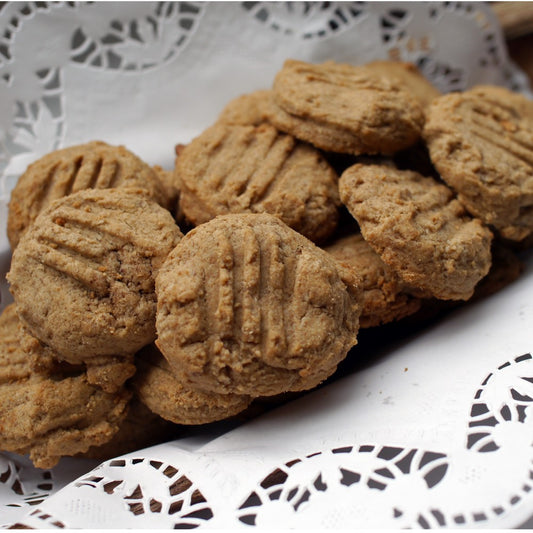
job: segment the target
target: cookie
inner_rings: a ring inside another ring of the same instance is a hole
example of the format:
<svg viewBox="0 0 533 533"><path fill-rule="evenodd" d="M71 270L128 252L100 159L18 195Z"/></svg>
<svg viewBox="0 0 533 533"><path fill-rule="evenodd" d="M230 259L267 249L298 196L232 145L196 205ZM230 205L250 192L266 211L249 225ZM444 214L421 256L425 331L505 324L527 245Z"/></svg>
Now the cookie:
<svg viewBox="0 0 533 533"><path fill-rule="evenodd" d="M504 87L493 85L477 85L468 90L468 92L473 95L478 95L482 98L490 100L494 100L499 103L504 102L512 102L512 107L516 109L521 117L527 118L533 121L533 101L530 99L519 93L514 92Z"/></svg>
<svg viewBox="0 0 533 533"><path fill-rule="evenodd" d="M31 372L28 354L21 349L19 336L20 324L16 310L15 304L9 304L3 311L0 316L0 385L11 382L22 380L28 377Z"/></svg>
<svg viewBox="0 0 533 533"><path fill-rule="evenodd" d="M198 391L182 382L174 375L169 364L161 354L155 345L149 345L137 354L136 361L138 372L131 383L137 398L153 412L165 419L177 424L192 425L209 423L231 417L246 409L252 400L249 396L233 394L220 394Z"/></svg>
<svg viewBox="0 0 533 533"><path fill-rule="evenodd" d="M59 358L73 364L87 364L92 381L109 387L118 386L129 376L134 353L155 339L155 306L154 275L168 254L181 238L181 233L169 212L148 198L144 192L130 189L88 189L57 200L44 210L24 236L14 252L8 279L21 321L31 334L56 353Z"/></svg>
<svg viewBox="0 0 533 533"><path fill-rule="evenodd" d="M125 187L144 188L154 200L163 206L168 207L166 192L152 168L123 146L112 146L100 141L93 141L88 143L61 149L47 154L30 165L20 177L12 193L8 208L7 232L12 249L16 247L21 237L43 209L47 207L52 201L83 189L102 189L116 187Z"/></svg>
<svg viewBox="0 0 533 533"><path fill-rule="evenodd" d="M487 275L477 284L471 300L474 301L487 297L498 292L518 279L524 270L525 266L513 249L510 248L505 244L496 239L492 243L491 251L492 259L491 267Z"/></svg>
<svg viewBox="0 0 533 533"><path fill-rule="evenodd" d="M391 80L395 83L401 86L415 98L423 108L427 107L431 102L435 98L442 94L430 81L425 78L415 64L408 62L384 60L377 60L365 64L364 67L370 71L376 74Z"/></svg>
<svg viewBox="0 0 533 533"><path fill-rule="evenodd" d="M152 168L156 174L162 186L165 190L165 196L167 200L165 207L176 217L178 212L178 203L180 190L179 189L179 183L177 183L174 177L174 171L165 169L159 165L154 165Z"/></svg>
<svg viewBox="0 0 533 533"><path fill-rule="evenodd" d="M144 404L134 397L130 402L126 418L120 424L118 430L108 442L97 446L92 446L85 452L78 454L77 456L91 459L106 460L162 443L179 437L182 432L180 427L162 418L148 409Z"/></svg>
<svg viewBox="0 0 533 533"><path fill-rule="evenodd" d="M280 133L271 125L246 126L215 124L190 143L177 158L175 173L181 184L180 209L186 218L196 225L204 223L219 215L234 213L269 213L277 216L292 228L315 242L321 242L331 234L336 226L340 201L338 196L337 175L317 150L306 144L296 141L293 137Z"/></svg>
<svg viewBox="0 0 533 533"><path fill-rule="evenodd" d="M0 450L10 451L22 454L29 453L33 464L40 468L51 468L64 456L71 456L87 450L92 445L103 444L112 438L125 416L131 394L124 390L111 395L90 384L81 368L68 365L57 366L51 373L32 373L25 353L16 342L19 328L14 303L0 315Z"/></svg>
<svg viewBox="0 0 533 533"><path fill-rule="evenodd" d="M267 395L312 388L328 377L355 343L358 328L359 298L355 281L339 269L335 260L304 237L291 229L276 217L266 214L222 215L188 233L170 254L156 278L158 347L179 379L198 389L224 394Z"/></svg>
<svg viewBox="0 0 533 533"><path fill-rule="evenodd" d="M363 237L382 259L404 282L411 290L415 290L418 296L466 300L471 296L478 281L487 274L491 263L490 249L492 234L478 219L472 219L453 195L449 188L414 171L398 170L389 166L356 164L343 173L339 181L340 197L359 224Z"/></svg>
<svg viewBox="0 0 533 533"><path fill-rule="evenodd" d="M398 84L381 76L362 66L358 67L329 61L318 65L288 59L276 76L273 86L273 96L267 108L268 119L277 128L326 151L355 154L390 154L413 145L420 137L424 121L422 108L415 98Z"/></svg>
<svg viewBox="0 0 533 533"><path fill-rule="evenodd" d="M524 113L524 109L531 105L524 97L502 88L495 89L485 88L445 95L435 100L427 110L427 121L423 133L433 163L444 181L456 191L459 200L470 213L492 226L506 239L521 241L533 233L533 118Z"/></svg>
<svg viewBox="0 0 533 533"><path fill-rule="evenodd" d="M88 353L84 358L87 364L81 365L84 369L88 383L96 385L106 392L113 393L121 388L126 380L135 374L136 369L132 356L117 357L113 356L101 357L94 360ZM63 358L51 348L33 336L25 325L21 325L19 337L20 345L27 355L32 373L49 374L55 372L57 368L61 366Z"/></svg>
<svg viewBox="0 0 533 533"><path fill-rule="evenodd" d="M400 278L386 265L375 251L364 239L360 233L356 233L339 238L323 248L337 260L353 270L360 280L360 284L362 291L362 304L361 315L359 320L361 328L373 327L397 320L414 313L420 308L421 299L409 294Z"/></svg>
<svg viewBox="0 0 533 533"><path fill-rule="evenodd" d="M271 96L271 90L258 90L251 93L244 94L230 101L223 109L217 118L217 122L221 123L238 125L255 126L268 122L265 107L268 100Z"/></svg>

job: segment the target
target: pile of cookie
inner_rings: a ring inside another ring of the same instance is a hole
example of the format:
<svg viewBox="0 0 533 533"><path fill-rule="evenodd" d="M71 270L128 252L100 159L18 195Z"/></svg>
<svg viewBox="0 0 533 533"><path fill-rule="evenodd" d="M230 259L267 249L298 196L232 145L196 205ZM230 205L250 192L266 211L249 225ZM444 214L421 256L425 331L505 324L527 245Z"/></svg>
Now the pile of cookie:
<svg viewBox="0 0 533 533"><path fill-rule="evenodd" d="M311 389L330 377L356 343L359 329L375 327L496 290L518 276L522 267L514 251L531 245L533 230L533 102L500 87L484 86L443 96L411 64L380 61L360 66L287 60L269 89L246 94L229 103L213 124L187 145L177 145L174 170L151 167L125 148L97 141L52 152L29 166L12 192L8 216L8 236L14 253L8 279L14 302L0 315L0 449L28 454L36 466L50 468L64 455L106 457L170 437L178 426L204 424L243 413L256 399Z"/></svg>

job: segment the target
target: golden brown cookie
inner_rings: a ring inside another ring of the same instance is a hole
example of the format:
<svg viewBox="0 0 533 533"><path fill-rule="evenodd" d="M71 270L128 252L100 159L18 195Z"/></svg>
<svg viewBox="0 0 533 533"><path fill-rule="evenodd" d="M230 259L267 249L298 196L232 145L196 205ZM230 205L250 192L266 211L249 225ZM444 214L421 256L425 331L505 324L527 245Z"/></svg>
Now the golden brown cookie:
<svg viewBox="0 0 533 533"><path fill-rule="evenodd" d="M166 206L176 218L177 215L178 203L180 190L179 188L179 184L175 179L173 170L167 170L159 165L154 165L152 168L157 175L160 182L164 189L167 200Z"/></svg>
<svg viewBox="0 0 533 533"><path fill-rule="evenodd" d="M487 275L477 284L473 295L471 299L473 301L487 297L501 290L519 278L525 268L524 264L516 253L504 243L500 242L499 240L495 239L492 244L491 250L492 260L491 267Z"/></svg>
<svg viewBox="0 0 533 533"><path fill-rule="evenodd" d="M125 187L144 188L154 200L163 206L168 207L166 192L152 168L123 146L112 146L100 141L93 141L88 143L61 149L47 154L29 166L21 176L12 192L8 212L8 236L12 249L16 247L22 235L33 222L40 212L54 200L84 189L102 189L116 187Z"/></svg>
<svg viewBox="0 0 533 533"><path fill-rule="evenodd" d="M524 269L524 265L516 253L505 244L494 238L491 248L492 260L490 269L487 275L480 280L476 286L473 294L466 304L484 299L496 293L512 283L519 278ZM408 326L426 324L443 314L457 308L466 303L455 300L440 300L432 298L423 300L419 311L405 319Z"/></svg>
<svg viewBox="0 0 533 533"><path fill-rule="evenodd" d="M291 390L302 390L314 387L334 372L337 365L356 342L359 310L358 296L352 280L342 279L336 261L306 238L292 230L276 217L265 214L221 215L187 234L169 256L156 278L158 346L179 379L189 381L194 387L223 394L272 395Z"/></svg>
<svg viewBox="0 0 533 533"><path fill-rule="evenodd" d="M341 198L359 224L363 237L380 256L383 261L412 289L419 291L420 296L444 299L467 299L471 296L478 281L487 274L491 263L490 247L492 234L480 221L469 216L448 187L412 171L401 171L388 166L356 164L342 174L339 184Z"/></svg>
<svg viewBox="0 0 533 533"><path fill-rule="evenodd" d="M268 121L266 114L266 104L271 96L271 90L258 90L251 93L244 94L230 101L223 109L217 118L217 122L221 123L239 125L257 126Z"/></svg>
<svg viewBox="0 0 533 533"><path fill-rule="evenodd" d="M415 64L408 62L384 60L377 60L365 64L364 67L372 72L391 80L404 88L408 92L415 97L423 108L430 104L433 99L441 95L441 92L428 80L422 74Z"/></svg>
<svg viewBox="0 0 533 533"><path fill-rule="evenodd" d="M0 316L0 450L10 451L23 454L28 453L35 466L42 468L52 468L62 456L70 456L85 451L92 445L103 444L112 438L126 414L127 406L131 394L123 390L114 394L109 394L88 383L85 375L80 368L67 365L58 365L51 373L32 373L26 354L16 341L20 327L16 317L15 305L11 304Z"/></svg>
<svg viewBox="0 0 533 533"><path fill-rule="evenodd" d="M97 446L92 446L85 452L78 455L82 457L101 460L106 460L174 439L179 437L182 432L180 427L162 418L151 411L134 396L129 404L126 418L121 423L118 430L108 442Z"/></svg>
<svg viewBox="0 0 533 533"><path fill-rule="evenodd" d="M31 372L29 358L28 354L21 349L19 335L20 325L16 310L16 304L10 304L1 312L0 318L0 385L11 382L20 380L28 377Z"/></svg>
<svg viewBox="0 0 533 533"><path fill-rule="evenodd" d="M136 368L132 356L110 356L93 360L90 355L84 356L84 360L89 362L85 365L80 365L85 371L88 383L97 385L106 392L112 393L122 388L125 381L135 374ZM27 355L32 373L49 374L55 372L57 368L61 366L63 359L51 348L33 336L25 326L21 325L19 337L20 344L23 350Z"/></svg>
<svg viewBox="0 0 533 533"><path fill-rule="evenodd" d="M531 104L522 96L502 88L494 89L485 88L445 95L436 99L428 109L424 137L427 143L432 161L445 182L456 191L459 200L470 213L492 226L504 237L511 240L521 241L533 232L533 118L524 114L524 109Z"/></svg>
<svg viewBox="0 0 533 533"><path fill-rule="evenodd" d="M365 68L330 61L317 65L294 60L287 60L275 79L273 87L273 96L267 110L269 121L279 129L327 151L356 154L390 154L413 145L419 139L424 120L423 111L416 98L397 84Z"/></svg>
<svg viewBox="0 0 533 533"><path fill-rule="evenodd" d="M468 90L468 92L473 95L478 95L483 98L490 100L494 100L497 102L512 102L512 106L517 110L520 116L533 120L533 100L530 99L519 93L514 92L504 87L493 85L477 85Z"/></svg>
<svg viewBox="0 0 533 533"><path fill-rule="evenodd" d="M192 425L208 423L228 418L246 409L252 400L249 396L233 394L219 394L200 391L195 389L179 380L172 371L170 366L155 345L149 345L137 354L136 361L138 371L132 383L136 396L153 412L165 419L177 424Z"/></svg>
<svg viewBox="0 0 533 533"><path fill-rule="evenodd" d="M366 328L376 326L400 319L414 313L420 308L421 300L408 292L400 278L386 265L375 251L364 239L360 233L356 233L339 238L324 248L330 254L338 261L352 269L359 278L362 291L362 307L360 319L360 328Z"/></svg>
<svg viewBox="0 0 533 533"><path fill-rule="evenodd" d="M310 146L299 142L289 135L281 134L270 125L250 126L215 124L190 143L176 160L176 174L181 184L180 208L186 218L196 225L206 222L218 215L232 213L269 213L277 216L292 228L315 242L320 242L330 235L336 226L340 201L338 196L337 175L317 150Z"/></svg>
<svg viewBox="0 0 533 533"><path fill-rule="evenodd" d="M23 237L13 255L9 278L19 317L30 333L64 360L73 364L88 364L90 381L110 387L118 386L131 375L130 369L134 353L155 339L155 306L154 275L168 254L180 239L181 233L169 212L148 198L144 192L130 189L87 189L57 200L42 212Z"/></svg>

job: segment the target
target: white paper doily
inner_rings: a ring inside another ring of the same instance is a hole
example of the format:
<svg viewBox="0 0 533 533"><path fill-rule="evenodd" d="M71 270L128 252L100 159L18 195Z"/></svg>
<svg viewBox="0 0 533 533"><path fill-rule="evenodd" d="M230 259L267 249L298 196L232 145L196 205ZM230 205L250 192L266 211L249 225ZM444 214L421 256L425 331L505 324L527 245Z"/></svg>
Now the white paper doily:
<svg viewBox="0 0 533 533"><path fill-rule="evenodd" d="M350 355L355 371L264 416L219 435L220 428L102 463L67 458L49 472L36 469L23 457L0 453L0 528L17 523L36 528L196 528L313 527L466 528L517 527L530 518L533 507L533 307L533 258L525 253L526 271L518 281L490 298L458 310L422 331L376 342L363 338ZM357 64L384 57L412 61L443 91L464 89L477 83L497 83L530 94L526 77L509 62L497 21L486 4L465 2L397 3L381 2L212 3L192 2L89 3L67 2L10 2L0 5L0 271L8 270L9 253L5 230L9 193L27 164L53 149L94 139L123 144L150 163L172 168L175 143L185 143L209 125L229 99L251 90L269 87L277 70L288 56L316 62L331 59ZM2 284L2 306L10 299Z"/></svg>

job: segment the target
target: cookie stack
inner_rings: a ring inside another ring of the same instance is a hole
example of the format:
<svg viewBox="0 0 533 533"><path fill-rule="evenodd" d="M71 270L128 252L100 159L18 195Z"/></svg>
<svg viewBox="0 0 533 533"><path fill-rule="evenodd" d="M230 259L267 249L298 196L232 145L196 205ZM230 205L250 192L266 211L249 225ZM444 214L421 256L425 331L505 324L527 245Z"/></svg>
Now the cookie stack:
<svg viewBox="0 0 533 533"><path fill-rule="evenodd" d="M358 67L330 62L317 65L288 59L275 78L272 88L241 96L228 104L213 124L186 146L178 145L174 171L149 166L125 148L94 142L52 152L28 167L12 193L8 217L8 235L14 253L8 278L14 301L0 317L0 449L29 454L36 466L51 467L64 455L112 456L171 436L175 427L208 423L241 413L257 398L311 389L329 377L356 343L358 330L417 315L424 306L442 302L461 302L503 286L521 272L513 249L529 245L533 231L533 103L502 88L486 86L443 96L410 64L381 61Z"/></svg>

